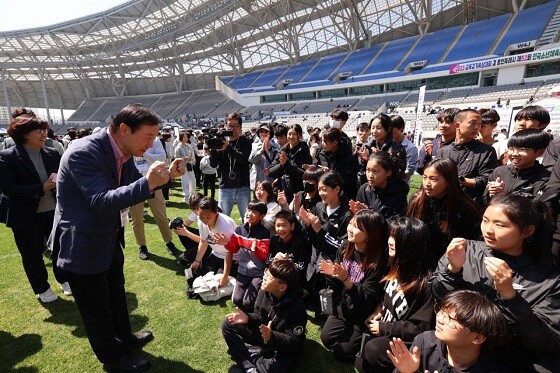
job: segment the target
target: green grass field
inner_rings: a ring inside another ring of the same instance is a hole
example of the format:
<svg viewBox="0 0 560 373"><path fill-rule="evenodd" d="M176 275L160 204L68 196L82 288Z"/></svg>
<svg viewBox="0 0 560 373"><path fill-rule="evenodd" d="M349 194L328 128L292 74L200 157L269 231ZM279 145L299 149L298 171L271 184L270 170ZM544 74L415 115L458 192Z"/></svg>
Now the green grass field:
<svg viewBox="0 0 560 373"><path fill-rule="evenodd" d="M205 304L198 300L188 300L185 295L186 283L182 267L166 251L153 217L149 215L145 217L147 241L151 256L149 261L140 261L130 225L126 228L125 270L127 295L133 330L152 330L156 338L143 348L143 354L150 358L153 372L227 372L232 363L226 352L226 346L221 335L220 326L225 314L235 309L230 299ZM47 260L51 285L61 298L54 303L43 305L35 297L25 276L11 230L0 224L0 259L2 266L0 297L0 372L99 372L103 370L93 353L86 337L82 323L72 298L63 296L52 274L50 260ZM338 363L319 341L320 329L311 317L307 325L307 339L304 350L293 371L298 372L354 372L353 365ZM188 216L187 206L181 202L180 188L176 182L168 208L168 218ZM411 184L412 189L417 189L419 179L417 175ZM239 214L235 206L232 218L239 222ZM173 240L179 246L178 239Z"/></svg>

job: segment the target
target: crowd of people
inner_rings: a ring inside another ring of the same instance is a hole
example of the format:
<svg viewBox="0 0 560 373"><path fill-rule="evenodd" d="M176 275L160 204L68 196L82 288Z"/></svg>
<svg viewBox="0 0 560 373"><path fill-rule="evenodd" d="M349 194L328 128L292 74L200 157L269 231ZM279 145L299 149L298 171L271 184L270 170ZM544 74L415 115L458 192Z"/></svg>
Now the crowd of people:
<svg viewBox="0 0 560 373"><path fill-rule="evenodd" d="M218 286L226 288L236 278L231 294L236 311L226 315L221 328L231 358L242 372L285 372L305 351L307 310L322 327L320 339L336 360L353 363L359 372L556 372L560 364L560 286L557 257L560 250L560 183L559 142L544 131L551 119L544 107L528 106L517 113L512 136L493 137L500 119L497 111L449 108L438 113L439 133L434 139L425 139L420 149L407 139L403 118L379 113L368 123L359 123L355 140L344 131L349 115L343 108L334 109L327 127L304 130L300 125L260 124L253 133L242 133L242 116L231 112L219 129L206 136L184 131L175 139L172 133L158 131L161 120L148 108L131 104L118 113L110 127L68 145L63 155L45 145L48 124L27 110L17 110L8 130L16 145L0 152L0 187L6 225L12 229L31 287L43 302L55 301L41 254L48 236L56 264L54 274L66 294L73 294L95 354L108 370L141 371L150 363L126 348L143 345L153 337L149 332L132 333L124 297L123 230L130 214L140 259L148 259L142 216L144 201L148 201L168 252L185 265L189 297L197 298L194 283L211 272L218 275ZM173 177L180 177L184 204L191 210L189 217L169 222L164 209ZM416 173L422 176L421 188L409 197L411 176ZM241 215L240 225L230 217L235 204ZM174 246L171 233L176 233L184 251ZM103 239L96 236L98 225L106 227ZM218 181L217 199L213 187Z"/></svg>

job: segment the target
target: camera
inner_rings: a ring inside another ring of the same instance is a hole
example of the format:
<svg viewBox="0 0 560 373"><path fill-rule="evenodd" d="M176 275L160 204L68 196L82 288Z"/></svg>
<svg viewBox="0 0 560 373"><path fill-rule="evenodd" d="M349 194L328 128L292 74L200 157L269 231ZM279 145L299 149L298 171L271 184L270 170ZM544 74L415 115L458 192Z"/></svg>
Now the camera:
<svg viewBox="0 0 560 373"><path fill-rule="evenodd" d="M172 230L179 228L182 226L183 226L183 219L180 217L176 217L175 219L170 222L169 227Z"/></svg>
<svg viewBox="0 0 560 373"><path fill-rule="evenodd" d="M204 134L204 140L207 145L209 149L220 149L223 145L224 141L226 141L226 137L233 136L233 132L227 130L216 128L203 128L202 131Z"/></svg>

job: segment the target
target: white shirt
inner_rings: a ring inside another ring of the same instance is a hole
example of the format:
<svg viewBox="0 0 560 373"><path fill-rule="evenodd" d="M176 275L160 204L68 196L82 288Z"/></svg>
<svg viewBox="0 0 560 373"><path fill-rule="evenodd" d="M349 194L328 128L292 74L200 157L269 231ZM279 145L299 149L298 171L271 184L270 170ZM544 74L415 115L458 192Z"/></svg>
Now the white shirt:
<svg viewBox="0 0 560 373"><path fill-rule="evenodd" d="M222 213L219 213L216 224L215 228L213 230L209 228L209 226L201 222L200 221L199 229L200 239L207 241L212 250L212 254L219 258L224 259L228 251L224 246L214 243L213 237L214 233L222 233L229 237L233 234L237 226L234 220L228 216ZM234 257L235 260L235 254Z"/></svg>

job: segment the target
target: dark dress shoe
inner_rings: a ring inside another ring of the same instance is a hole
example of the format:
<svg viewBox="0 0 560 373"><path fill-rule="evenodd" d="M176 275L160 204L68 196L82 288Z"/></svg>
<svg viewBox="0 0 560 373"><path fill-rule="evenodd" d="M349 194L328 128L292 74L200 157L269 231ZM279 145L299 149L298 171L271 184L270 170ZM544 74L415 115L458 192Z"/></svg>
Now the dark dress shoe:
<svg viewBox="0 0 560 373"><path fill-rule="evenodd" d="M132 354L128 354L121 357L116 363L103 365L104 370L111 373L114 372L142 372L146 371L150 367L150 363L148 359L144 357L138 355Z"/></svg>
<svg viewBox="0 0 560 373"><path fill-rule="evenodd" d="M123 337L116 338L123 343L129 349L141 347L153 339L153 335L151 331L139 331L141 332L132 333Z"/></svg>

